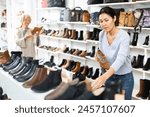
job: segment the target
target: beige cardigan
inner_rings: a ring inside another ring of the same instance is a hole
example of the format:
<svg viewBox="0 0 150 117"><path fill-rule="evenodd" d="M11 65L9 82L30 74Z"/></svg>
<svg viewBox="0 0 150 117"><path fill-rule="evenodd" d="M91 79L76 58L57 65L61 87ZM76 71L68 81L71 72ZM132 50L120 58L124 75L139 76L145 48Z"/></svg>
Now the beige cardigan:
<svg viewBox="0 0 150 117"><path fill-rule="evenodd" d="M20 28L19 28L17 30L17 35L16 44L20 47L22 52L23 52L22 56L28 57L32 57L35 58L35 45L36 39L35 35L33 39L27 39L26 41L25 37L31 35L31 29L28 28L24 36L24 33L23 35L24 29Z"/></svg>

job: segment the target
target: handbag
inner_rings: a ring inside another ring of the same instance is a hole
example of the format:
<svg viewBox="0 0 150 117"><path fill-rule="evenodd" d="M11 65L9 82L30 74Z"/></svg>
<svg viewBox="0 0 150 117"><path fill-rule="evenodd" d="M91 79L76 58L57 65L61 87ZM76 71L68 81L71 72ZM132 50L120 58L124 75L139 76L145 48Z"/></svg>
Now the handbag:
<svg viewBox="0 0 150 117"><path fill-rule="evenodd" d="M80 21L81 18L80 18L82 11L81 7L75 7L74 9L70 10L70 21L72 22L76 22Z"/></svg>
<svg viewBox="0 0 150 117"><path fill-rule="evenodd" d="M48 7L65 7L66 5L65 0L48 0Z"/></svg>
<svg viewBox="0 0 150 117"><path fill-rule="evenodd" d="M80 21L83 22L90 22L90 13L86 10L82 10L80 17Z"/></svg>

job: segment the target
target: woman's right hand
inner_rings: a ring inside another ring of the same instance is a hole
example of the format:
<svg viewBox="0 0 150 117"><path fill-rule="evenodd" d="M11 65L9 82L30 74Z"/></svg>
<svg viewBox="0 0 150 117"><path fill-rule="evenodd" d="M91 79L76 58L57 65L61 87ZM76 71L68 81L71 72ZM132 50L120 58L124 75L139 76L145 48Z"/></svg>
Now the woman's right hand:
<svg viewBox="0 0 150 117"><path fill-rule="evenodd" d="M24 38L26 39L33 39L33 35L29 35Z"/></svg>

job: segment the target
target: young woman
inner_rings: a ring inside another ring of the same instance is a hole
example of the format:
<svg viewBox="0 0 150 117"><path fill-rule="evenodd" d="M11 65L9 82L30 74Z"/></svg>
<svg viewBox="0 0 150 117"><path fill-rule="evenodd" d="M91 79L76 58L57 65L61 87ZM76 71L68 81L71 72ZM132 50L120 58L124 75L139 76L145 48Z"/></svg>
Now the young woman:
<svg viewBox="0 0 150 117"><path fill-rule="evenodd" d="M31 31L32 30L28 27L31 22L31 17L28 15L24 15L21 20L21 25L17 30L17 35L16 44L22 49L20 50L24 53L22 55L26 57L31 57L35 58L35 45L36 35L32 35Z"/></svg>
<svg viewBox="0 0 150 117"><path fill-rule="evenodd" d="M92 84L92 86L93 90L94 90L102 86L104 83L107 84L111 83L112 81L117 82L118 79L121 79L122 83L123 90L125 90L125 100L131 100L132 98L132 93L134 85L134 80L133 76L132 71L129 48L130 37L129 37L128 33L121 29L119 29L115 26L116 18L115 10L109 7L105 7L101 9L99 13L99 18L100 26L101 26L103 30L100 32L99 37L99 48L105 55L111 66L110 67L106 72L95 80Z"/></svg>

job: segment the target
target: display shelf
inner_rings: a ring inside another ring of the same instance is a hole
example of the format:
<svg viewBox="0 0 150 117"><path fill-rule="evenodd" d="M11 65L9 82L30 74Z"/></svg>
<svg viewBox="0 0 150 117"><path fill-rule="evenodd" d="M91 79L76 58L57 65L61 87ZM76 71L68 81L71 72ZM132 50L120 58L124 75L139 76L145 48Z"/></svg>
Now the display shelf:
<svg viewBox="0 0 150 117"><path fill-rule="evenodd" d="M17 81L14 79L13 78L11 75L6 72L1 68L0 69L0 85L3 89L6 94L7 94L10 99L15 100L44 100L44 97L53 90L47 91L49 92L41 93L37 93L33 91L29 88L25 88L21 85L24 84Z"/></svg>
<svg viewBox="0 0 150 117"><path fill-rule="evenodd" d="M58 52L55 52L48 50L42 48L36 47L37 50L45 52L50 53L54 55L58 54Z"/></svg>
<svg viewBox="0 0 150 117"><path fill-rule="evenodd" d="M88 7L98 7L111 6L123 6L136 5L141 4L142 5L143 4L144 5L148 3L150 3L150 1L138 1L134 2L124 2L112 3L108 3L98 4L88 5Z"/></svg>

